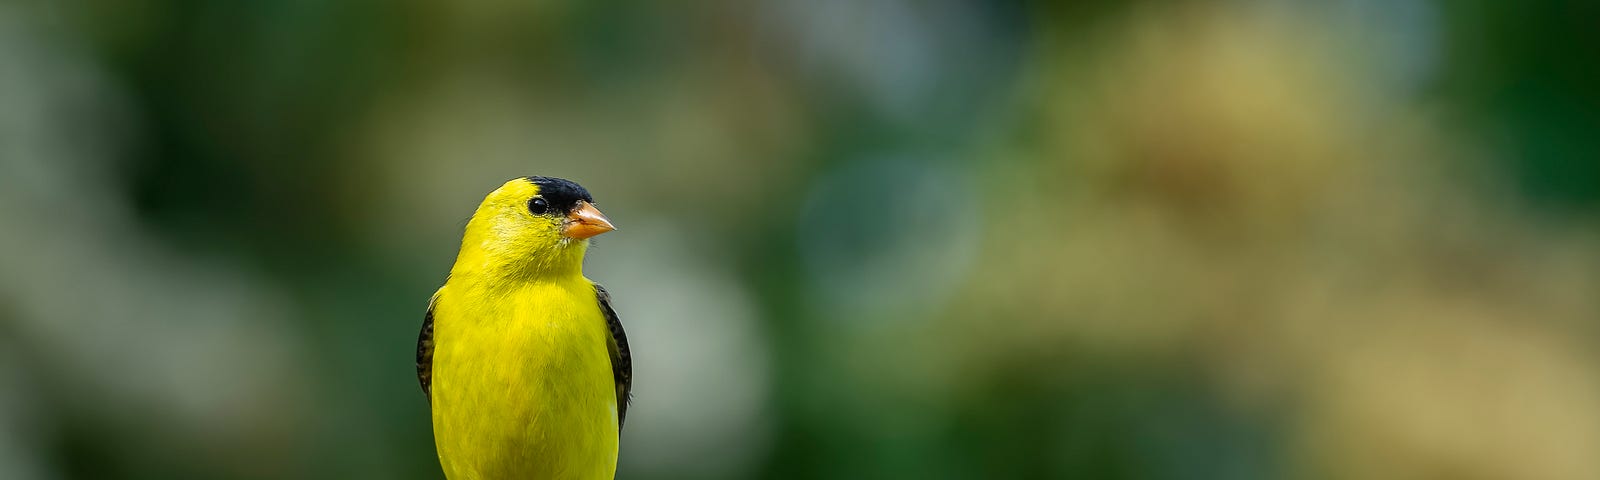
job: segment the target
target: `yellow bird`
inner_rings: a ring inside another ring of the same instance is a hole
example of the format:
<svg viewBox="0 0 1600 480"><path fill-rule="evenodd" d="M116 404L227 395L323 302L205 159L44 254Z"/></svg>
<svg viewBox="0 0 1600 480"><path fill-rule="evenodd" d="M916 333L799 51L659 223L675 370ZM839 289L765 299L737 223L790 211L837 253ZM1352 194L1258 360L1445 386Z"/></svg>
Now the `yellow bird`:
<svg viewBox="0 0 1600 480"><path fill-rule="evenodd" d="M597 210L588 191L571 181L547 177L525 177L508 181L485 198L466 226L459 254L447 280L430 300L418 344L416 373L430 402L436 449L445 474L451 480L550 479L611 479L615 475L619 438L631 394L631 360L625 333L604 289L582 275L582 264L590 237L615 229L609 220Z"/></svg>

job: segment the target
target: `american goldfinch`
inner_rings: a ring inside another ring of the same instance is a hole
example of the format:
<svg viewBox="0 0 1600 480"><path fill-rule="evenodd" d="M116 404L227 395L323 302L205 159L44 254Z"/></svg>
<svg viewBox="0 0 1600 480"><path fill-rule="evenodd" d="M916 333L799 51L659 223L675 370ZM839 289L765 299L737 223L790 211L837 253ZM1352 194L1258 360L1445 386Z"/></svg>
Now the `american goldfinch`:
<svg viewBox="0 0 1600 480"><path fill-rule="evenodd" d="M631 361L626 336L605 289L585 278L581 268L590 237L615 229L594 205L589 192L571 181L546 176L511 179L486 197L466 225L458 257L446 282L430 299L418 344L416 373L430 404L436 449L445 475L453 480L542 479L613 479L620 435L630 397Z"/></svg>

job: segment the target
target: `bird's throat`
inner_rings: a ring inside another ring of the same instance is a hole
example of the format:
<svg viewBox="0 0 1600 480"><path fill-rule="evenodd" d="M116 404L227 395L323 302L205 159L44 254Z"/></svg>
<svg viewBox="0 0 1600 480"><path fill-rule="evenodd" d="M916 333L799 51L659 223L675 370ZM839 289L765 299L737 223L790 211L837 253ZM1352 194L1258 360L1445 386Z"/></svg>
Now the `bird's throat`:
<svg viewBox="0 0 1600 480"><path fill-rule="evenodd" d="M573 241L569 243L550 245L546 248L512 249L487 248L475 245L464 245L451 272L452 277L465 278L491 278L509 281L532 281L581 277L584 258L588 245L588 241Z"/></svg>

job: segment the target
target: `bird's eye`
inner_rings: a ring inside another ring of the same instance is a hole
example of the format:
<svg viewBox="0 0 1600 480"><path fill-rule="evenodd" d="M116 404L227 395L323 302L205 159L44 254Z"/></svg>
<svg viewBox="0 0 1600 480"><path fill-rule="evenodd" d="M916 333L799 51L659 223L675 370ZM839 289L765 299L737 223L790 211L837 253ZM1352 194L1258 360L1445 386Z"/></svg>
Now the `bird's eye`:
<svg viewBox="0 0 1600 480"><path fill-rule="evenodd" d="M547 213L549 209L549 204L544 198L536 197L529 200L528 207L530 212L535 215L541 215Z"/></svg>

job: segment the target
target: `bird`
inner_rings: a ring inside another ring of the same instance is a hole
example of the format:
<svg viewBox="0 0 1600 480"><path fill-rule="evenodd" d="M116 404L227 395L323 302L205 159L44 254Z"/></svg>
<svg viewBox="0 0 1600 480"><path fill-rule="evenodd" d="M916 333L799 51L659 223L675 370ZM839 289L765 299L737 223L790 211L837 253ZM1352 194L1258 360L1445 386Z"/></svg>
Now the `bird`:
<svg viewBox="0 0 1600 480"><path fill-rule="evenodd" d="M621 432L631 398L632 362L626 335L606 289L582 275L583 260L593 237L616 229L598 209L590 193L577 183L560 178L532 176L511 179L486 196L465 226L459 252L444 284L430 298L417 345L417 376L430 408L436 452L446 477L451 480L548 479L611 479L615 474Z"/></svg>

